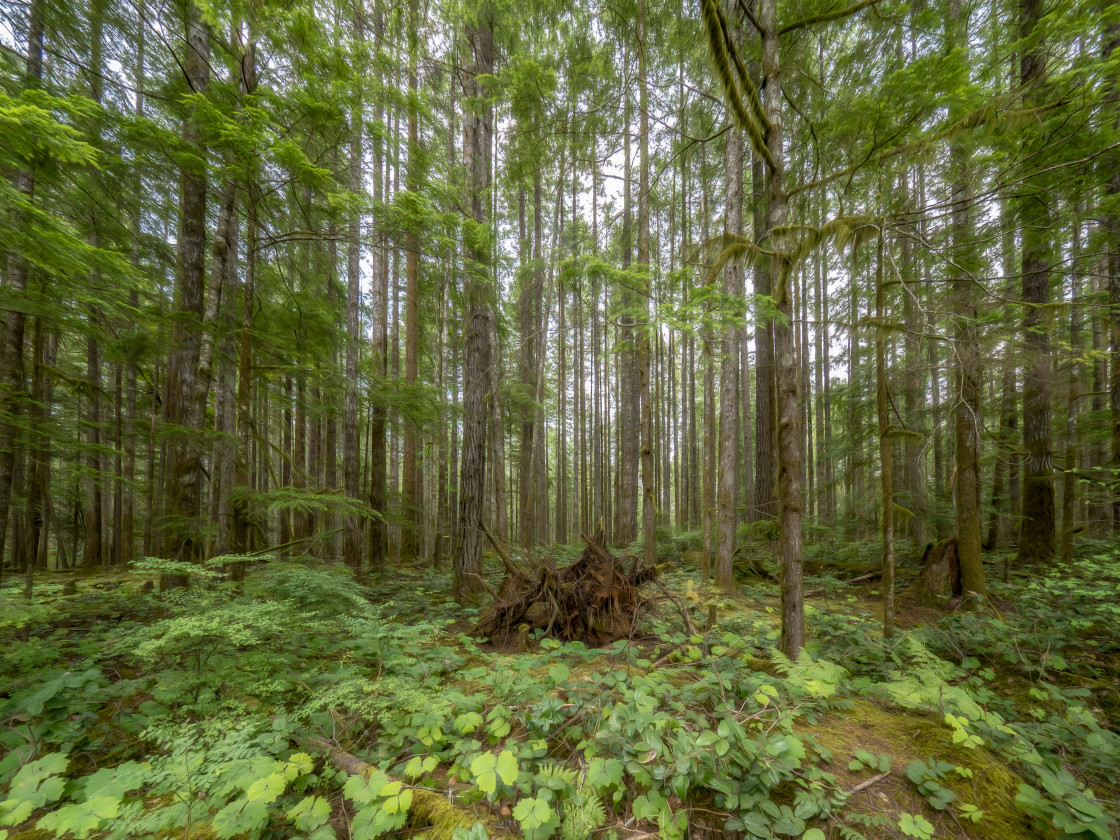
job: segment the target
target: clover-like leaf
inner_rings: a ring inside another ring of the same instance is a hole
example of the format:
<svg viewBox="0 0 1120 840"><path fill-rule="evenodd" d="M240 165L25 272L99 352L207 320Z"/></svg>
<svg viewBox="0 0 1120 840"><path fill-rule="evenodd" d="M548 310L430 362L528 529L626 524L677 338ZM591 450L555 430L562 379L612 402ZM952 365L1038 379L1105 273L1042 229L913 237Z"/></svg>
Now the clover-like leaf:
<svg viewBox="0 0 1120 840"><path fill-rule="evenodd" d="M552 817L552 810L549 804L542 799L530 798L519 801L512 814L524 831L530 831L547 823Z"/></svg>

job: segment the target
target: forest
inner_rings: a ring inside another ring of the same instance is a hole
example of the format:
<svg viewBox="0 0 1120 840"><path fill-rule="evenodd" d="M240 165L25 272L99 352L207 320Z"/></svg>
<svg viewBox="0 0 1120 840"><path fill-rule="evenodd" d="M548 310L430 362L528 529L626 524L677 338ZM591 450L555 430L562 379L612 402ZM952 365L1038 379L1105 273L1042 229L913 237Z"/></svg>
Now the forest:
<svg viewBox="0 0 1120 840"><path fill-rule="evenodd" d="M1118 0L521 0L0 0L0 840L170 838L645 840L649 838L1115 840L1120 836L1120 9Z"/></svg>

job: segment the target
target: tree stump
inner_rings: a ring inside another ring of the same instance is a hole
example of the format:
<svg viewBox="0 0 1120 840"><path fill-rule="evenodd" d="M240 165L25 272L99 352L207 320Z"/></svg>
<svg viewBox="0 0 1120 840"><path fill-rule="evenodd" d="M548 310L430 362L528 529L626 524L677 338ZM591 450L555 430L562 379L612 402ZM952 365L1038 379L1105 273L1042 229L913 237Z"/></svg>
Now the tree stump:
<svg viewBox="0 0 1120 840"><path fill-rule="evenodd" d="M922 567L917 579L910 585L904 593L916 604L937 609L951 609L960 603L963 590L960 567L957 550L957 539L953 537L927 546L922 558Z"/></svg>

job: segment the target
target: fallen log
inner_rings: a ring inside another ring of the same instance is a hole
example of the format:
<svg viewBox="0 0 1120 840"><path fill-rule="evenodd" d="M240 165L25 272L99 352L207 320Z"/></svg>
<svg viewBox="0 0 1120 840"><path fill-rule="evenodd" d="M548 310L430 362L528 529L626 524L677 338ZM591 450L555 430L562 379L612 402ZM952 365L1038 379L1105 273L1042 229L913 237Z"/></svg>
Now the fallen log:
<svg viewBox="0 0 1120 840"><path fill-rule="evenodd" d="M517 834L508 828L503 828L492 815L456 807L448 795L419 787L405 785L412 790L413 798L408 814L408 828L415 830L424 829L431 840L450 840L457 828L468 830L477 822L483 823L490 838L514 838ZM377 768L322 739L307 739L306 745L316 751L325 753L337 769L368 779L377 772Z"/></svg>

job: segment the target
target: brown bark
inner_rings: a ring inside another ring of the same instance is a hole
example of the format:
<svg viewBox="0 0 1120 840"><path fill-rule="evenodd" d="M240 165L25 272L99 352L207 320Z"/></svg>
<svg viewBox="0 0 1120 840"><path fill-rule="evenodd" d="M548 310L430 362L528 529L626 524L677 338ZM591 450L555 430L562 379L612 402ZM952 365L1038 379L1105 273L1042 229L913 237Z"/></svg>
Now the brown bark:
<svg viewBox="0 0 1120 840"><path fill-rule="evenodd" d="M385 566L387 528L382 517L387 511L386 442L387 408L376 387L371 394L370 466L369 502L372 514L367 533L370 570L380 570ZM384 378L387 370L387 320L388 282L387 261L384 238L380 229L375 227L374 244L372 256L371 315L372 322L371 351L374 375ZM388 188L388 178L382 164L389 156L383 154L382 138L375 134L372 145L372 191L375 198L385 200ZM374 43L380 43L383 36L383 10L379 1L374 10ZM381 119L383 112L380 101L375 98L372 119L376 121Z"/></svg>
<svg viewBox="0 0 1120 840"><path fill-rule="evenodd" d="M755 308L755 456L753 508L750 517L752 521L772 519L777 515L776 476L776 443L774 427L776 398L774 344L774 320L766 314L768 308L763 301L757 301ZM761 242L767 230L766 189L766 168L762 156L756 152L752 161L752 187L753 229L755 241ZM770 273L761 262L755 266L753 274L754 293L756 297L772 295Z"/></svg>
<svg viewBox="0 0 1120 840"><path fill-rule="evenodd" d="M348 221L345 373L346 385L343 427L343 482L345 495L355 503L360 495L360 470L358 416L359 407L360 305L361 214L354 209ZM359 83L352 105L349 144L348 189L358 195L362 189L363 137L363 92ZM362 522L358 516L349 516L343 524L342 560L359 575L362 565ZM364 39L361 17L356 15L354 23L356 37L361 43Z"/></svg>
<svg viewBox="0 0 1120 840"><path fill-rule="evenodd" d="M251 480L253 415L252 410L252 347L258 238L256 191L255 179L251 174L247 188L246 225L246 261L242 292L241 320L238 338L238 354L236 430L237 444L234 460L233 487L231 491L230 514L230 550L234 553L246 553L252 549L251 516L247 495L252 488ZM243 43L239 87L243 95L250 93L256 89L255 43L251 37L251 30L246 29ZM232 574L235 579L241 579L245 570L243 563L233 565Z"/></svg>
<svg viewBox="0 0 1120 840"><path fill-rule="evenodd" d="M887 377L887 343L888 333L883 261L884 238L881 229L878 238L878 248L876 264L876 407L878 426L881 492L881 518L880 522L882 547L881 557L883 600L883 635L888 639L894 635L895 626L894 603L895 554L894 547L894 507L893 460L890 417L888 407L890 398Z"/></svg>
<svg viewBox="0 0 1120 840"><path fill-rule="evenodd" d="M1067 408L1064 429L1065 444L1062 471L1062 494L1060 560L1064 563L1072 563L1074 540L1079 530L1077 511L1077 476L1079 467L1078 424L1079 405L1078 400L1081 389L1081 364L1080 359L1082 338L1081 333L1081 235L1080 207L1075 204L1073 209L1075 216L1073 227L1070 312L1069 321L1069 337L1070 357L1068 361L1066 404Z"/></svg>
<svg viewBox="0 0 1120 840"><path fill-rule="evenodd" d="M801 524L803 497L802 489L801 378L793 332L793 295L790 286L795 281L792 266L786 266L781 258L769 261L771 290L777 299L780 317L774 320L774 337L778 471L779 554L781 577L782 651L792 659L797 657L805 643L804 608L802 586L802 541ZM762 72L764 96L763 106L770 127L766 138L770 161L767 168L768 228L772 250L786 250L785 236L779 233L788 220L788 206L785 183L780 55L775 0L760 0L759 19L762 31Z"/></svg>
<svg viewBox="0 0 1120 840"><path fill-rule="evenodd" d="M474 601L483 588L481 559L482 515L485 488L487 411L486 402L491 360L490 338L492 313L489 306L492 278L492 259L488 232L489 216L486 194L490 187L493 107L482 102L483 91L479 77L492 74L494 51L492 11L487 7L479 11L477 19L468 24L466 35L471 55L471 63L464 73L464 99L468 104L464 117L464 168L468 175L466 221L473 229L467 237L465 290L463 436L459 507L460 523L460 545L454 564L453 594L459 601Z"/></svg>
<svg viewBox="0 0 1120 840"><path fill-rule="evenodd" d="M721 339L718 499L715 575L716 584L726 591L734 591L734 571L733 564L737 520L739 443L738 393L739 389L739 342L740 328L736 320L728 318ZM739 237L742 232L743 198L743 137L741 128L732 127L726 136L725 165L725 236ZM743 287L743 271L741 265L733 260L723 271L722 292L726 301L725 310L730 309L730 301L740 299Z"/></svg>
<svg viewBox="0 0 1120 840"><path fill-rule="evenodd" d="M702 580L706 583L712 574L714 515L716 511L716 480L717 436L715 384L714 340L711 327L712 312L711 297L707 305L708 318L702 329L701 365L703 369L704 406L702 503L700 517L703 536L701 566ZM700 211L703 221L703 241L709 241L709 208L708 194L709 182L705 172L703 179Z"/></svg>
<svg viewBox="0 0 1120 840"><path fill-rule="evenodd" d="M618 389L617 394L619 403L618 462L619 491L617 499L618 526L616 535L616 546L627 546L637 538L639 465L641 454L640 422L639 351L635 323L635 311L638 306L633 289L634 279L622 283L620 295L622 310L618 319L620 328ZM632 265L632 183L633 177L631 147L632 110L629 83L624 90L624 121L625 125L623 214L621 235L622 267L625 271ZM630 46L626 50L625 65L629 74L630 62Z"/></svg>
<svg viewBox="0 0 1120 840"><path fill-rule="evenodd" d="M1120 212L1115 208L1120 199L1120 155L1113 150L1108 165L1101 169L1109 174L1105 187L1105 194L1111 208L1104 220L1103 226L1108 236L1107 245L1109 352L1110 373L1109 378L1110 442L1112 471L1120 470ZM1120 53L1120 22L1114 14L1104 37L1104 53L1106 58L1113 59ZM1114 532L1120 531L1120 482L1113 474L1111 503L1112 509L1111 524ZM1114 126L1120 126L1120 85L1114 81L1112 87L1113 109L1116 114ZM1117 0L1113 0L1112 7L1116 6Z"/></svg>
<svg viewBox="0 0 1120 840"><path fill-rule="evenodd" d="M1026 308L1024 319L1023 439L1025 452L1022 523L1017 559L1022 563L1044 563L1056 555L1053 459L1051 435L1051 388L1050 327L1044 309L1050 300L1050 248L1048 228L1050 218L1048 193L1036 177L1027 179L1022 190L1020 213L1022 224L1022 298ZM1038 89L1045 76L1045 42L1036 29L1042 10L1041 0L1023 0L1020 4L1019 36L1024 45L1020 59L1020 78L1026 105L1040 104L1044 95Z"/></svg>
<svg viewBox="0 0 1120 840"><path fill-rule="evenodd" d="M13 485L22 455L23 442L21 438L19 414L26 392L24 357L25 312L12 307L3 316L4 329L0 337L0 406L8 419L0 425L0 570L3 567ZM28 13L28 52L25 65L25 85L30 88L38 88L42 79L43 17L42 0L31 0ZM28 287L29 267L22 255L10 251L7 258L7 282L17 298L25 296ZM34 192L34 174L29 171L18 171L14 178L15 188L30 199Z"/></svg>
<svg viewBox="0 0 1120 840"><path fill-rule="evenodd" d="M981 382L978 314L974 291L975 281L973 270L978 267L972 224L971 168L968 153L959 139L951 145L952 237L954 264L950 278L955 351L958 362L955 371L955 399L954 420L956 477L955 483L958 553L964 590L982 597L986 594L981 543L981 528L979 503L981 479L980 406ZM950 14L952 29L949 34L951 45L959 47L966 44L960 0L952 0Z"/></svg>
<svg viewBox="0 0 1120 840"><path fill-rule="evenodd" d="M401 557L410 560L416 556L420 545L421 505L420 463L418 453L418 428L414 418L406 416L403 424L402 495L401 503L405 522L401 534ZM410 390L416 387L418 368L419 304L419 252L418 219L410 219L406 224L404 248L406 256L405 331L405 386ZM419 0L408 0L408 88L407 139L408 161L406 175L406 189L413 194L418 193L420 188L420 175L417 103L417 69Z"/></svg>
<svg viewBox="0 0 1120 840"><path fill-rule="evenodd" d="M907 285L903 292L905 337L904 403L907 427L914 432L921 432L923 425L923 415L925 408L925 389L922 385L922 371L923 363L920 334L923 330L915 273L913 268L915 259L912 236L904 235L900 237L902 268ZM905 468L904 472L906 504L911 514L907 524L909 536L915 546L924 546L927 539L927 520L929 503L928 484L924 455L927 443L924 437L908 436L905 440ZM901 177L903 198L908 211L911 205L909 186L909 169Z"/></svg>
<svg viewBox="0 0 1120 840"><path fill-rule="evenodd" d="M539 243L539 173L534 180L534 235L530 241L526 217L526 198L523 188L518 194L520 271L518 312L521 339L519 363L522 392L521 412L519 511L521 543L526 550L534 544L535 504L535 484L532 472L536 413L535 398L536 363L534 358L536 323L533 303L540 293L538 283L540 276L536 265L532 262L535 250L533 242Z"/></svg>
<svg viewBox="0 0 1120 840"><path fill-rule="evenodd" d="M651 288L650 270L649 147L649 107L646 28L646 0L639 0L638 38L640 146L638 219L639 225L638 260L639 270L643 274L641 303L642 321L638 328L639 334L638 378L640 413L641 467L643 494L642 512L644 557L648 567L656 562L656 499L652 423L653 410L650 379L651 361L650 316L649 303Z"/></svg>
<svg viewBox="0 0 1120 840"><path fill-rule="evenodd" d="M181 167L181 217L178 244L178 269L175 286L175 308L179 315L172 333L168 377L168 398L167 419L172 430L165 488L166 510L163 551L174 559L199 562L202 552L200 518L202 467L201 449L197 434L201 429L191 425L197 415L194 407L201 348L201 324L204 306L207 182L205 168L188 160ZM205 92L209 82L209 30L196 3L188 1L185 25L186 37L184 68L189 89L196 93ZM183 139L204 159L205 145L199 128L189 113L183 120ZM165 575L163 586L185 585L185 578Z"/></svg>

